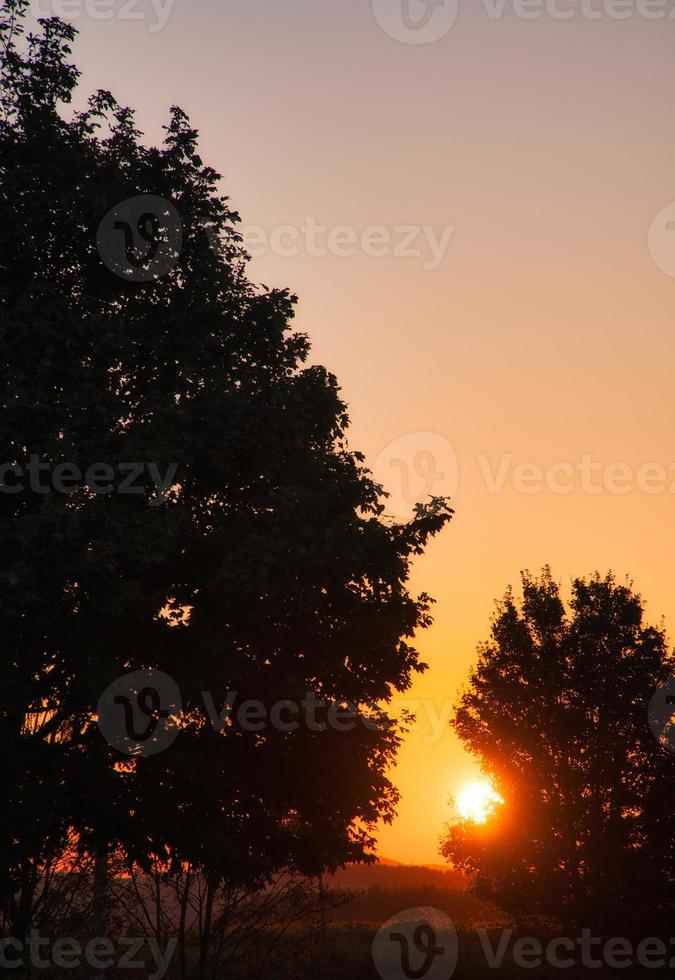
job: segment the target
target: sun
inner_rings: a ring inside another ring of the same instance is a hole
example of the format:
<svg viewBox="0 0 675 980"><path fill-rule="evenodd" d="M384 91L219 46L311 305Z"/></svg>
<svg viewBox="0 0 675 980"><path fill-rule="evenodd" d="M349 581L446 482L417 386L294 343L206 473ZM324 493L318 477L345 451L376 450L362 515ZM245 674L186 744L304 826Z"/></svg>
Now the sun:
<svg viewBox="0 0 675 980"><path fill-rule="evenodd" d="M456 798L456 805L462 819L478 824L484 824L495 811L497 806L503 804L503 800L488 780L481 780L469 784Z"/></svg>

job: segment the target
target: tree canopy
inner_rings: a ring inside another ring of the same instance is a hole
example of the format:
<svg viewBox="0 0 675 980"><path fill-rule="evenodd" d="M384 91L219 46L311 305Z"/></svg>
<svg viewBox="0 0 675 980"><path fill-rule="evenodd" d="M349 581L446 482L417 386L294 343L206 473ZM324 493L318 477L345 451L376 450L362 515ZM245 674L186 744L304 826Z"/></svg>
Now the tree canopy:
<svg viewBox="0 0 675 980"><path fill-rule="evenodd" d="M0 839L3 895L10 904L74 831L81 847L121 851L136 862L189 860L218 880L256 883L284 865L313 873L368 854L375 821L392 817L398 794L386 775L401 733L386 717L386 703L424 667L410 638L429 622L430 598L407 591L410 561L452 515L444 499L431 499L404 525L385 518L385 498L347 439L348 416L334 376L309 361L309 338L291 329L295 299L287 290L259 287L249 280L235 212L219 190L219 175L198 156L197 134L180 108L172 108L162 146L144 146L131 109L118 104L109 92L96 92L81 112L68 107L79 77L70 59L73 28L58 18L42 19L38 34L24 35L24 0L8 0L0 16L0 473L0 629L3 639L0 755L8 778ZM164 670L179 686L183 708L180 737L161 754L124 758L103 739L95 721L97 700L112 681L134 669ZM313 693L331 702L351 702L372 724L345 731L243 731L229 724L218 732L201 708L205 690L220 707L230 692L268 704ZM49 484L50 474L65 463L88 476L61 493ZM108 255L113 233L139 245L117 266ZM152 199L135 227L123 219L125 202ZM115 473L106 493L96 488L90 473L101 464ZM126 468L144 464L133 493L124 486ZM156 273L150 260L159 247L167 261ZM160 493L150 472L172 475ZM25 476L37 465L44 483ZM181 235L170 235L177 214Z"/></svg>

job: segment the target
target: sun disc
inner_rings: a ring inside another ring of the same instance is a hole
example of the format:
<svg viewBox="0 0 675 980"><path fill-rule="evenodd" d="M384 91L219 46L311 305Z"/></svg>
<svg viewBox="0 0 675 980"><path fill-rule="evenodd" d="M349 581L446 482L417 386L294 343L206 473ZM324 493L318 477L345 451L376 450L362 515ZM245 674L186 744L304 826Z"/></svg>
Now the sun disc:
<svg viewBox="0 0 675 980"><path fill-rule="evenodd" d="M458 796L456 800L457 808L462 819L479 824L484 824L495 811L496 807L504 802L490 782L485 780L472 783L465 788Z"/></svg>

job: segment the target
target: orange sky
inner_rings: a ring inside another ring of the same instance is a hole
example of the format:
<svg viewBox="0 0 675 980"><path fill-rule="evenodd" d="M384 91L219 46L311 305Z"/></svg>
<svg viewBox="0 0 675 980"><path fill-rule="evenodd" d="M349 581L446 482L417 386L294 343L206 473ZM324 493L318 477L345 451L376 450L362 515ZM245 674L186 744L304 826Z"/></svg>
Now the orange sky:
<svg viewBox="0 0 675 980"><path fill-rule="evenodd" d="M253 261L252 277L271 285L288 285L301 296L297 325L313 337L314 357L338 374L352 416L352 447L363 450L400 500L402 466L415 486L414 454L434 452L448 482L457 481L455 521L416 566L413 585L436 596L435 626L419 639L430 668L410 696L451 702L467 676L477 642L487 635L494 600L525 566L533 570L549 561L561 581L596 568L631 574L647 600L650 618L675 623L672 587L675 487L672 372L675 330L675 245L659 225L651 242L661 269L647 247L651 220L675 198L675 21L639 17L522 20L508 7L502 19L490 20L482 3L464 1L454 28L433 44L402 44L379 29L367 0L245 0L176 0L163 30L152 30L150 0L137 0L142 19L115 17L97 21L85 1L73 0L81 35L76 51L86 91L103 86L136 107L149 139L157 139L169 104L180 103L201 131L203 157L226 175L225 187L248 225L300 228L308 217L329 228L346 224L359 239L368 226L383 226L393 238L399 225L452 229L447 253L436 269L425 268L429 256L327 255L265 253ZM449 793L462 787L477 771L449 729L431 745L428 726L405 744L394 778L404 794L399 819L381 834L381 853L403 861L435 862ZM556 463L578 464L586 456L597 465L591 484L621 477L609 464L629 463L628 492L588 492L577 472L570 493L554 493L544 482ZM514 481L509 461L538 465L544 485L528 494ZM638 470L649 462L669 469L660 493L646 491L655 484ZM506 457L504 486L490 490L484 473L497 472Z"/></svg>

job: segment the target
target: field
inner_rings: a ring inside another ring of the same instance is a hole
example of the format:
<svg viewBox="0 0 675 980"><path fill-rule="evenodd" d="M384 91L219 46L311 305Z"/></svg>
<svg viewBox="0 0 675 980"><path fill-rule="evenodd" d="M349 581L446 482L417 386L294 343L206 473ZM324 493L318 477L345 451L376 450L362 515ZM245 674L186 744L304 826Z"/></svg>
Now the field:
<svg viewBox="0 0 675 980"><path fill-rule="evenodd" d="M518 940L533 935L512 928L498 911L478 901L467 892L466 881L457 873L439 868L413 867L383 864L373 867L357 867L339 873L330 882L333 888L347 889L356 893L355 897L332 913L320 968L306 974L314 980L376 980L380 976L375 967L372 954L373 940L381 924L406 909L431 907L447 914L457 927L458 959L452 975L456 980L478 980L491 977L513 980L524 975L535 980L549 980L558 976L572 980L621 976L625 979L673 977L673 970L668 967L626 966L583 966L577 946L574 965L558 966L543 961L541 966L524 965L516 961L514 947ZM488 952L500 949L500 940L504 953L501 963L490 966ZM544 949L557 933L537 935ZM405 973L391 974L386 980L404 980ZM557 950L563 963L570 954ZM596 956L600 945L596 944L591 955ZM437 974L432 970L428 976L437 980Z"/></svg>

